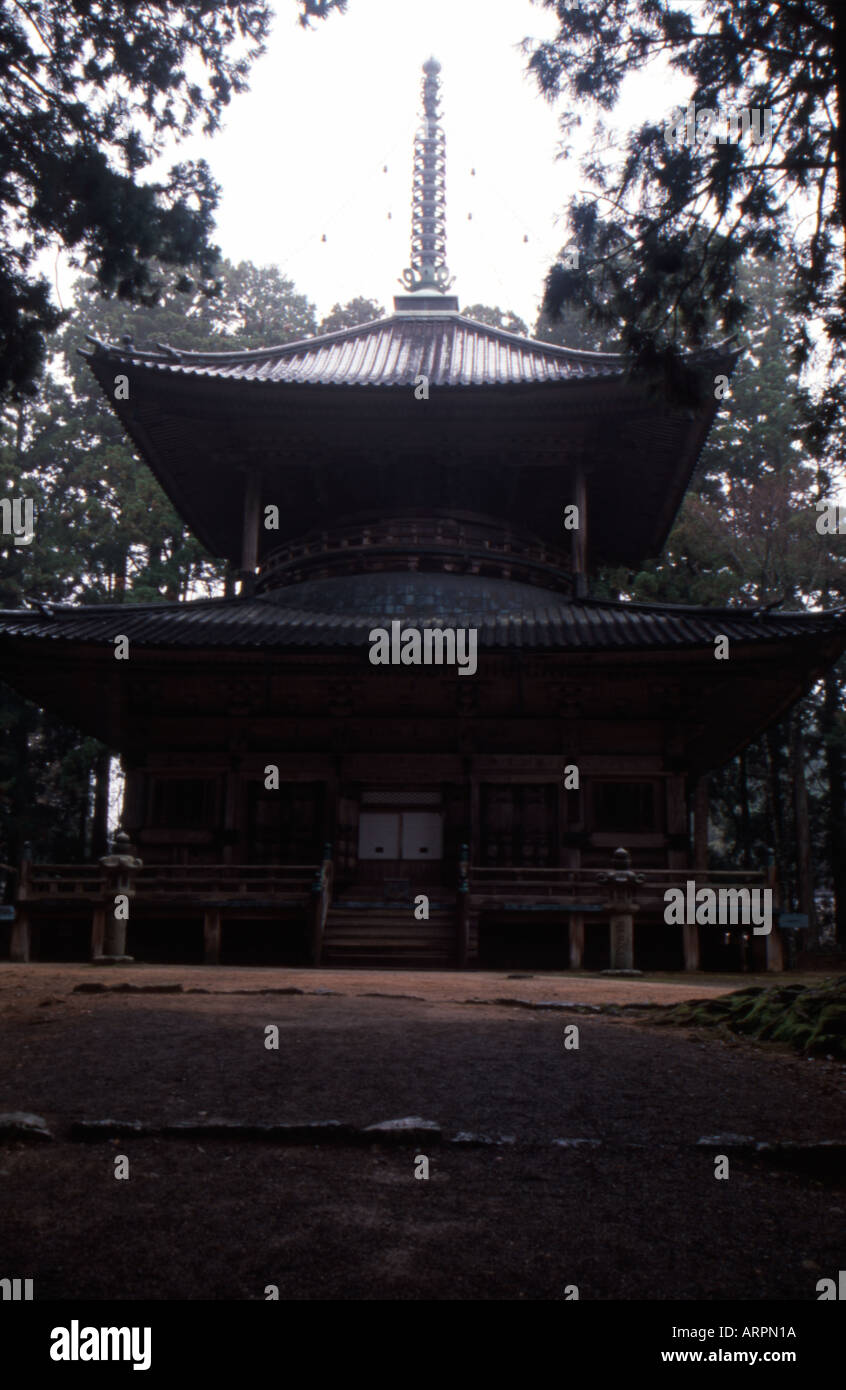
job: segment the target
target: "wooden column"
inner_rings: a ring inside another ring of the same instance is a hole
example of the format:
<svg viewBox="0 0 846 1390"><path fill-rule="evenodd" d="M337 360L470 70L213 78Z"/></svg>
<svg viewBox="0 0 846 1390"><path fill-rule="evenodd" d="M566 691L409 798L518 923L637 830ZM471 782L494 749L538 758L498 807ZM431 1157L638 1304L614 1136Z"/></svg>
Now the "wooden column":
<svg viewBox="0 0 846 1390"><path fill-rule="evenodd" d="M470 785L470 816L471 820L469 852L472 858L472 862L478 865L482 863L481 844L480 801L480 788L478 776L474 772L471 776Z"/></svg>
<svg viewBox="0 0 846 1390"><path fill-rule="evenodd" d="M466 969L468 961L471 914L469 900L470 894L469 890L470 850L467 844L461 846L459 860L459 880L457 898L456 923L457 927L456 954L457 969Z"/></svg>
<svg viewBox="0 0 846 1390"><path fill-rule="evenodd" d="M571 560L576 598L587 594L587 505L586 484L583 471L579 470L575 476L572 501L578 507L579 519L579 529L571 532Z"/></svg>
<svg viewBox="0 0 846 1390"><path fill-rule="evenodd" d="M91 958L95 959L104 955L105 943L106 907L101 904L94 907L92 915L91 944Z"/></svg>
<svg viewBox="0 0 846 1390"><path fill-rule="evenodd" d="M566 869L579 870L581 866L581 849L572 846L561 844L561 837L565 830L569 832L571 828L566 822L564 815L564 798L566 794L563 789L563 776L559 781L559 836L558 859L559 866ZM569 939L569 969L580 970L583 966L585 931L583 913L569 913L568 935Z"/></svg>
<svg viewBox="0 0 846 1390"><path fill-rule="evenodd" d="M684 971L698 971L700 967L700 951L699 926L695 923L682 925L684 960Z"/></svg>
<svg viewBox="0 0 846 1390"><path fill-rule="evenodd" d="M30 959L30 923L29 914L26 906L18 905L16 909L16 916L11 928L10 941L10 961L18 963L28 963Z"/></svg>
<svg viewBox="0 0 846 1390"><path fill-rule="evenodd" d="M766 967L767 972L778 972L784 970L784 957L782 935L778 928L774 926L765 939Z"/></svg>
<svg viewBox="0 0 846 1390"><path fill-rule="evenodd" d="M708 774L704 774L697 779L694 790L693 863L694 873L706 873L709 867L708 858L709 802L710 780ZM698 923L684 924L682 930L685 971L699 971L701 963L700 935Z"/></svg>
<svg viewBox="0 0 846 1390"><path fill-rule="evenodd" d="M765 958L767 971L784 971L784 944L781 930L774 924L770 932L765 939ZM767 859L766 886L772 891L771 901L774 919L777 919L780 906L780 887L774 852L769 849Z"/></svg>
<svg viewBox="0 0 846 1390"><path fill-rule="evenodd" d="M311 962L314 967L319 967L322 962L323 941L326 923L331 902L334 873L333 846L328 843L324 846L322 862L315 875L311 897Z"/></svg>
<svg viewBox="0 0 846 1390"><path fill-rule="evenodd" d="M688 870L690 861L688 805L683 775L673 773L665 779L665 800L667 841L666 858L667 868Z"/></svg>
<svg viewBox="0 0 846 1390"><path fill-rule="evenodd" d="M224 841L222 863L227 864L243 862L239 844L237 854L234 842L240 828L238 824L238 812L240 793L240 777L238 771L230 767L225 774L224 805Z"/></svg>
<svg viewBox="0 0 846 1390"><path fill-rule="evenodd" d="M25 842L18 872L16 915L10 932L10 961L18 963L28 963L30 958L30 921L27 903L30 893L31 863L32 865L30 842Z"/></svg>
<svg viewBox="0 0 846 1390"><path fill-rule="evenodd" d="M458 918L457 953L457 968L463 970L467 968L469 953L469 947L471 916L466 893L460 896L457 910Z"/></svg>
<svg viewBox="0 0 846 1390"><path fill-rule="evenodd" d="M146 787L145 770L133 764L125 767L124 773L125 779L122 814L120 820L121 825L130 833L145 828L145 791Z"/></svg>
<svg viewBox="0 0 846 1390"><path fill-rule="evenodd" d="M811 843L808 800L806 778L806 753L801 718L797 713L793 720L794 735L791 761L793 766L794 820L796 835L799 911L807 915L809 922L809 940L816 944L818 938L815 917L813 858Z"/></svg>
<svg viewBox="0 0 846 1390"><path fill-rule="evenodd" d="M258 562L261 503L261 475L257 469L253 468L245 472L241 569L242 591L247 593L252 592Z"/></svg>
<svg viewBox="0 0 846 1390"><path fill-rule="evenodd" d="M216 965L220 963L222 933L221 928L221 914L219 909L207 908L204 913L204 964Z"/></svg>
<svg viewBox="0 0 846 1390"><path fill-rule="evenodd" d="M709 799L710 781L709 775L705 774L697 779L694 795L694 869L700 871L708 870Z"/></svg>
<svg viewBox="0 0 846 1390"><path fill-rule="evenodd" d="M581 970L583 966L584 942L584 915L580 913L569 913L569 969L574 970Z"/></svg>

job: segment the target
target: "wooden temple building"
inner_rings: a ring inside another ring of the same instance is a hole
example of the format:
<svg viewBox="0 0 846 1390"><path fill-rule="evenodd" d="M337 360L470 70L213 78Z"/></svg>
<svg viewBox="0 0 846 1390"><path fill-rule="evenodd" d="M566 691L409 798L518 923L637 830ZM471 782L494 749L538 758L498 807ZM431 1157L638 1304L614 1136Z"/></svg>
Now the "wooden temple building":
<svg viewBox="0 0 846 1390"><path fill-rule="evenodd" d="M28 609L0 614L0 666L4 680L119 752L126 776L123 828L133 847L102 864L58 866L26 861L21 870L12 957L115 954L150 960L562 968L735 966L721 929L664 925L665 887L716 881L707 864L707 802L700 781L781 716L846 647L844 614L711 610L592 597L590 575L603 562L636 566L661 551L718 408L711 390L700 407L681 407L630 376L621 357L543 344L464 318L444 267L444 138L438 118L438 64L424 66L424 116L415 140L412 262L389 318L260 351L209 353L94 342L88 362L143 460L209 553L236 563L243 577L237 596L177 603ZM373 631L476 633L477 664L373 664ZM633 932L612 944L607 871L620 844L643 876ZM690 360L709 377L733 371L734 352L722 346ZM120 930L111 920L116 883L127 887L132 913ZM752 943L770 968L780 968L779 932ZM761 871L723 875L723 882L764 883ZM716 659L716 638L728 638L729 659Z"/></svg>

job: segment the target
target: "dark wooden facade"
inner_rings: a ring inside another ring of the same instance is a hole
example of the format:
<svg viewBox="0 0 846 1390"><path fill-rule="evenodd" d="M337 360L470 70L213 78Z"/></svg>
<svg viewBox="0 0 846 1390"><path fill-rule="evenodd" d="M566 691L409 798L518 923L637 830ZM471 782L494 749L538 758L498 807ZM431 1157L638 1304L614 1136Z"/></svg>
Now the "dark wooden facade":
<svg viewBox="0 0 846 1390"><path fill-rule="evenodd" d="M3 672L18 688L120 751L126 775L124 829L134 847L128 949L144 959L264 960L277 963L588 966L620 965L609 944L609 891L603 876L621 844L644 876L634 934L634 964L679 968L739 961L712 933L664 926L663 888L708 873L703 824L690 821L700 779L782 715L846 646L845 615L704 610L590 598L590 571L605 560L637 564L661 548L715 413L713 390L680 407L651 383L630 379L620 358L545 345L466 320L448 295L401 296L390 319L261 352L206 354L95 343L89 363L137 447L199 538L242 569L239 596L177 604L35 609L0 615ZM108 919L115 863L93 867L24 865L13 954L56 952L58 935L76 930L76 949L121 956L127 942ZM373 665L370 633L398 621L410 630L463 629L477 634L479 667L471 676L450 665ZM689 362L704 381L732 370L734 355L722 347ZM756 948L774 969L781 961L777 933ZM728 639L729 659L717 659L716 639ZM116 638L128 639L128 659L117 659ZM116 377L129 383L115 400Z"/></svg>

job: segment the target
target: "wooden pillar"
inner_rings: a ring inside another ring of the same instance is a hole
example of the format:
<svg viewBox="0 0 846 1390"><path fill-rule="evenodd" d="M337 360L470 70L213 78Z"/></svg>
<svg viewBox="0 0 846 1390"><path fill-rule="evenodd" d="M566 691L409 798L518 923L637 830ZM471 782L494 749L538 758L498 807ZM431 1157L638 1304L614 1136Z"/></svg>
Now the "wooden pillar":
<svg viewBox="0 0 846 1390"><path fill-rule="evenodd" d="M580 913L569 913L569 969L574 970L581 970L583 966L584 944L584 915Z"/></svg>
<svg viewBox="0 0 846 1390"><path fill-rule="evenodd" d="M457 959L457 968L463 970L467 968L469 953L470 926L471 916L466 894L462 894L459 899L458 910Z"/></svg>
<svg viewBox="0 0 846 1390"><path fill-rule="evenodd" d="M204 913L204 963L208 965L220 965L221 943L222 937L220 908L207 908Z"/></svg>
<svg viewBox="0 0 846 1390"><path fill-rule="evenodd" d="M322 862L316 873L311 896L311 957L312 965L317 968L321 965L325 927L331 902L334 873L333 846L328 843L324 846Z"/></svg>
<svg viewBox="0 0 846 1390"><path fill-rule="evenodd" d="M324 923L322 891L313 892L311 907L311 944L310 953L312 966L319 968L322 962L322 957L324 930Z"/></svg>
<svg viewBox="0 0 846 1390"><path fill-rule="evenodd" d="M666 867L672 869L690 869L689 823L688 806L684 776L674 772L665 779L664 799L665 803L667 843L666 854Z"/></svg>
<svg viewBox="0 0 846 1390"><path fill-rule="evenodd" d="M571 561L576 598L587 594L587 498L584 474L580 469L575 476L572 501L578 507L579 523L578 529L571 532Z"/></svg>
<svg viewBox="0 0 846 1390"><path fill-rule="evenodd" d="M459 881L457 897L457 922L456 963L458 969L466 969L468 961L471 914L470 909L470 885L469 881L470 861L470 850L467 844L461 846L459 860Z"/></svg>
<svg viewBox="0 0 846 1390"><path fill-rule="evenodd" d="M694 790L693 863L695 873L706 874L710 863L708 862L710 779L708 774L703 774L697 779ZM684 969L689 972L699 971L701 963L699 924L693 923L683 925L682 930L683 937Z"/></svg>
<svg viewBox="0 0 846 1390"><path fill-rule="evenodd" d="M784 971L784 942L780 929L774 925L765 940L766 971ZM777 866L774 851L768 848L767 857L766 885L772 892L771 904L774 919L778 918L778 911L781 905L781 895Z"/></svg>
<svg viewBox="0 0 846 1390"><path fill-rule="evenodd" d="M106 909L104 905L99 904L94 907L92 915L91 944L91 958L96 959L104 954L105 940Z"/></svg>
<svg viewBox="0 0 846 1390"><path fill-rule="evenodd" d="M18 963L28 963L30 959L30 922L28 910L25 905L18 905L16 909L16 916L11 928L10 941L10 961Z"/></svg>
<svg viewBox="0 0 846 1390"><path fill-rule="evenodd" d="M257 469L253 468L246 471L244 489L244 497L241 572L243 592L252 592L258 560L261 501L261 475Z"/></svg>
<svg viewBox="0 0 846 1390"><path fill-rule="evenodd" d="M472 860L477 865L482 862L481 845L480 800L480 787L478 777L474 772L471 776L470 787L470 843L469 848Z"/></svg>
<svg viewBox="0 0 846 1390"><path fill-rule="evenodd" d="M10 935L10 961L18 963L28 963L30 959L30 946L31 942L30 919L27 904L30 892L32 857L30 842L24 844L18 871L16 913Z"/></svg>
<svg viewBox="0 0 846 1390"><path fill-rule="evenodd" d="M240 779L238 771L230 767L225 774L224 807L224 842L222 856L222 863L227 864L242 862L240 851L236 855L234 842L240 828L238 824L238 812L240 793Z"/></svg>
<svg viewBox="0 0 846 1390"><path fill-rule="evenodd" d="M682 926L684 958L684 971L698 971L700 967L700 944L698 923L687 923Z"/></svg>
<svg viewBox="0 0 846 1390"><path fill-rule="evenodd" d="M620 912L611 914L610 923L611 969L617 970L621 969L630 970L634 968L633 940L633 914L629 912Z"/></svg>
<svg viewBox="0 0 846 1390"><path fill-rule="evenodd" d="M697 779L694 795L694 869L700 871L708 870L709 805L710 777L705 774Z"/></svg>
<svg viewBox="0 0 846 1390"><path fill-rule="evenodd" d="M774 926L765 939L766 945L766 971L771 972L784 971L784 956L782 936L778 928Z"/></svg>
<svg viewBox="0 0 846 1390"><path fill-rule="evenodd" d="M145 808L146 775L143 768L127 761L124 771L125 781L123 799L123 808L120 824L130 833L144 828L146 819Z"/></svg>

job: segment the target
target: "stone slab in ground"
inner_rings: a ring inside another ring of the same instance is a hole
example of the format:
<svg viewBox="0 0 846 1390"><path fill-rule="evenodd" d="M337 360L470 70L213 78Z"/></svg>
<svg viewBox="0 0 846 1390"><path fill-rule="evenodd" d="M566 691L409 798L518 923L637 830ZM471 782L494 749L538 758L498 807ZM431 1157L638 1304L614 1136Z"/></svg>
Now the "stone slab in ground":
<svg viewBox="0 0 846 1390"><path fill-rule="evenodd" d="M439 1142L441 1138L441 1128L438 1123L415 1116L410 1116L380 1122L364 1127L360 1132L361 1137L366 1140L396 1142Z"/></svg>
<svg viewBox="0 0 846 1390"><path fill-rule="evenodd" d="M53 1136L46 1123L44 1118L31 1112L17 1111L0 1113L0 1141L10 1140L42 1142L52 1140Z"/></svg>

